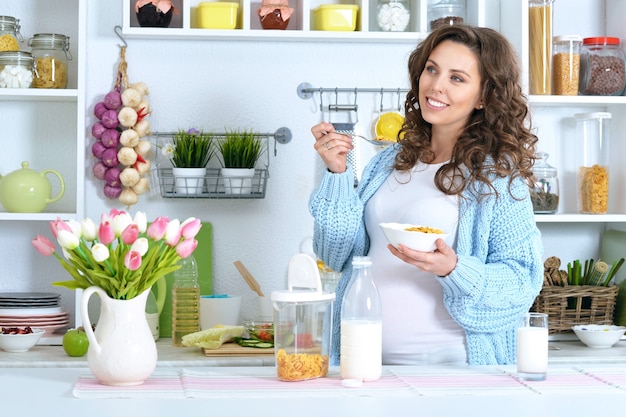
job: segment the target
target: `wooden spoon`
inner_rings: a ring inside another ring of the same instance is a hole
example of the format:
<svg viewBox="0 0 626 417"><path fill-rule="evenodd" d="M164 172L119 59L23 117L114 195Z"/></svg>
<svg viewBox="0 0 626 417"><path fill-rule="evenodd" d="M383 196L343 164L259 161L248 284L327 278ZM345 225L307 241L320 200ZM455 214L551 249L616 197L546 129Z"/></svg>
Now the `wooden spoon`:
<svg viewBox="0 0 626 417"><path fill-rule="evenodd" d="M247 283L249 287L261 297L264 297L264 295L259 284L256 280L243 264L239 261L235 261L234 264L244 279Z"/></svg>

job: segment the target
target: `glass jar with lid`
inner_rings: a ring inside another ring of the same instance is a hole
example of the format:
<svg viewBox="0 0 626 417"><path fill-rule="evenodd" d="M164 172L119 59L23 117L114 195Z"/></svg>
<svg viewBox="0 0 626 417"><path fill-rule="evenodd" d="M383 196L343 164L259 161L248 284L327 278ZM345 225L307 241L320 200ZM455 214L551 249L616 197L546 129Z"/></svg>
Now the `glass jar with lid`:
<svg viewBox="0 0 626 417"><path fill-rule="evenodd" d="M67 67L68 58L71 59L71 56L68 57L69 45L69 37L61 34L42 33L36 34L30 39L29 44L32 48L31 52L34 60L34 73L33 88L40 88L61 89L66 88L68 72Z"/></svg>
<svg viewBox="0 0 626 417"><path fill-rule="evenodd" d="M559 200L559 185L557 173L557 169L547 163L547 159L549 158L549 154L544 152L538 152L535 158L537 158L532 170L535 178L531 191L531 198L534 213L539 214L552 214L557 212Z"/></svg>
<svg viewBox="0 0 626 417"><path fill-rule="evenodd" d="M582 41L582 37L578 35L562 35L553 37L552 75L552 86L553 94L558 95L578 95L580 67L580 48Z"/></svg>
<svg viewBox="0 0 626 417"><path fill-rule="evenodd" d="M0 16L0 52L5 52L7 51L16 52L20 50L20 43L23 39L19 30L20 29L19 20L10 16Z"/></svg>
<svg viewBox="0 0 626 417"><path fill-rule="evenodd" d="M588 38L584 38L581 50L580 94L585 95L616 96L621 95L624 90L626 77L625 72L625 56L620 47L620 39L616 37L592 37Z"/></svg>
<svg viewBox="0 0 626 417"><path fill-rule="evenodd" d="M553 38L552 31L553 9L553 0L529 0L529 88L530 94L539 95L548 95L552 94L552 75L551 71L552 51L552 44Z"/></svg>
<svg viewBox="0 0 626 417"><path fill-rule="evenodd" d="M465 0L442 0L438 2L428 6L428 11L429 27L431 31L441 26L448 25L463 24L466 17Z"/></svg>
<svg viewBox="0 0 626 417"><path fill-rule="evenodd" d="M33 60L32 56L29 52L17 51L18 52L13 51L9 52L0 52L0 88L30 88L33 80L33 74L32 70L33 66Z"/></svg>
<svg viewBox="0 0 626 417"><path fill-rule="evenodd" d="M575 113L575 118L577 122L578 149L580 149L581 159L578 166L576 180L578 192L577 197L578 212L586 214L604 214L608 212L609 190L609 123L612 116L609 112Z"/></svg>
<svg viewBox="0 0 626 417"><path fill-rule="evenodd" d="M377 7L377 23L379 30L390 32L399 32L406 31L409 25L410 19L410 5L408 0L378 0Z"/></svg>

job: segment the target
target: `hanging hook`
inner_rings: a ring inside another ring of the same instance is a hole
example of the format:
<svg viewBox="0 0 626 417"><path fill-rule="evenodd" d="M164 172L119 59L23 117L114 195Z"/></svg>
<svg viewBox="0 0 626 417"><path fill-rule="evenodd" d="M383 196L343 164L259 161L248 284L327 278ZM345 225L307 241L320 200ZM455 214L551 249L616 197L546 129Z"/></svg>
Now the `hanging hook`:
<svg viewBox="0 0 626 417"><path fill-rule="evenodd" d="M114 28L114 30L116 34L122 42L124 47L127 47L128 45L126 41L122 35L122 27L118 25L117 24ZM122 47L123 46L118 44L118 46Z"/></svg>
<svg viewBox="0 0 626 417"><path fill-rule="evenodd" d="M323 106L323 90L320 86L319 91L320 109L321 113L322 112L324 111Z"/></svg>
<svg viewBox="0 0 626 417"><path fill-rule="evenodd" d="M398 108L398 112L400 112L402 110L401 103L401 90L399 87L397 90L398 99L397 104Z"/></svg>
<svg viewBox="0 0 626 417"><path fill-rule="evenodd" d="M383 101L384 93L384 89L385 88L381 87L380 92L381 96L380 101L380 112L384 111L383 110Z"/></svg>

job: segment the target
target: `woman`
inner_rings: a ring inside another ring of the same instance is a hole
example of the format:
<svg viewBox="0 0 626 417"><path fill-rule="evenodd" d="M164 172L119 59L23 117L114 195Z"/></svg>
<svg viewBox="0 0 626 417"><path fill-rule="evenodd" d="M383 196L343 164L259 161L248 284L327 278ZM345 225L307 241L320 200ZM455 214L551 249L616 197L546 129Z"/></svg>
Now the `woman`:
<svg viewBox="0 0 626 417"><path fill-rule="evenodd" d="M520 71L513 48L504 37L492 29L455 25L434 30L411 54L408 64L411 85L405 104L406 119L397 145L389 146L376 155L364 170L358 188L354 189L352 168L346 163L346 156L353 147L351 137L334 132L332 124L322 122L312 128L316 150L328 168L310 199L310 210L315 219L314 251L331 269L344 271L337 290L333 328L332 364L338 364L339 356L341 298L351 275L351 261L354 256L370 255L373 262L372 272L380 293L383 307L383 363L412 365L441 363L510 364L515 362L516 321L521 313L528 311L541 288L543 272L541 238L535 223L528 189L537 138L526 125L530 114L519 84ZM428 225L452 233L447 242L438 238L435 252L420 252L401 245L397 249L388 244L378 226L382 221Z"/></svg>

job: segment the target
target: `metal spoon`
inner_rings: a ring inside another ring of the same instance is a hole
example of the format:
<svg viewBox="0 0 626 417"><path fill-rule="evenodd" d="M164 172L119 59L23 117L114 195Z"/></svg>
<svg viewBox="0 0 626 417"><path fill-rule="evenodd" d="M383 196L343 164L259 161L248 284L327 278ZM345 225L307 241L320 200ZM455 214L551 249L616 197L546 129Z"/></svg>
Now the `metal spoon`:
<svg viewBox="0 0 626 417"><path fill-rule="evenodd" d="M359 138L364 140L376 146L383 147L396 143L397 142L385 140L374 140L358 134L353 133L349 131L336 130L335 132L353 138Z"/></svg>

